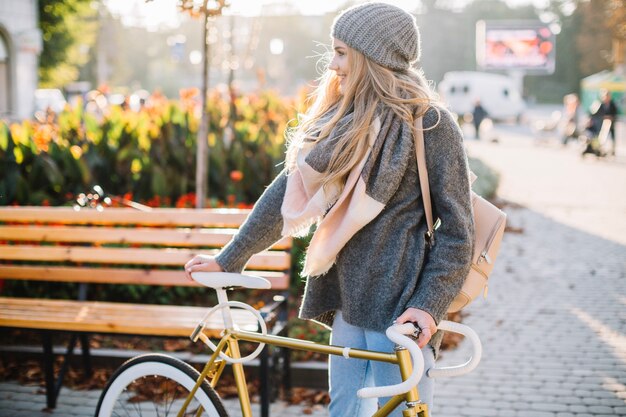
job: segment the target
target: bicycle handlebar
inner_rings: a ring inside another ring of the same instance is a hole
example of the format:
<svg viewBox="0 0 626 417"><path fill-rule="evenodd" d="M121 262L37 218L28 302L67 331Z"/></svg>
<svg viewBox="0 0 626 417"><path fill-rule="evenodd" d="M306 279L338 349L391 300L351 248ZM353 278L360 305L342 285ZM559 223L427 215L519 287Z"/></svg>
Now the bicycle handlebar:
<svg viewBox="0 0 626 417"><path fill-rule="evenodd" d="M417 385L422 376L424 369L424 358L416 342L404 335L413 333L415 329L413 325L409 323L399 325L395 325L390 327L386 330L386 334L389 339L397 344L406 348L410 353L413 363L413 371L409 377L403 382L399 384L388 386L362 388L356 394L361 398L384 397L389 397L407 392L412 388ZM426 371L426 376L432 378L458 376L471 372L479 364L482 354L482 345L478 336L470 327L459 323L444 320L439 323L438 329L457 333L464 335L471 342L474 354L468 361L461 365L452 366L440 368L431 368Z"/></svg>
<svg viewBox="0 0 626 417"><path fill-rule="evenodd" d="M423 373L424 367L424 361L423 356L416 342L405 335L414 333L415 328L411 322L399 325L393 325L386 330L387 337L392 341L408 350L411 356L413 363L413 370L410 376L406 380L399 384L379 387L369 387L360 389L356 394L361 398L384 397L388 397L407 392L412 388L417 385Z"/></svg>
<svg viewBox="0 0 626 417"><path fill-rule="evenodd" d="M461 334L467 338L472 343L473 354L468 361L461 365L438 368L432 368L426 371L426 375L431 378L458 376L466 374L475 369L481 359L482 353L482 345L480 340L475 331L466 325L449 321L441 321L438 326L439 330L449 331Z"/></svg>

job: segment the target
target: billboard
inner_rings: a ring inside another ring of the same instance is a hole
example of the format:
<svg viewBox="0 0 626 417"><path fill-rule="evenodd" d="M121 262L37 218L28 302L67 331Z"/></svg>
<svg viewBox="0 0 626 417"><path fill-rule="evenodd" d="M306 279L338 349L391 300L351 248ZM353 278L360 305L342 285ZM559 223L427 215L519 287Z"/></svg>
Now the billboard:
<svg viewBox="0 0 626 417"><path fill-rule="evenodd" d="M538 21L520 21L478 21L476 27L476 54L478 67L484 70L520 70L534 74L550 74L554 72L555 60L555 36L548 26Z"/></svg>

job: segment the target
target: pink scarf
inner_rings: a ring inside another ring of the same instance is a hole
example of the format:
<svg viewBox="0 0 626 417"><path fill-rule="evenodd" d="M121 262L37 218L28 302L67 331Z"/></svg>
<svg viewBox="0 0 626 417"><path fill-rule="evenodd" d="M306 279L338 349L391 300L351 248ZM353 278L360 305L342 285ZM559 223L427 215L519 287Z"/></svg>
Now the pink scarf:
<svg viewBox="0 0 626 417"><path fill-rule="evenodd" d="M305 143L299 151L297 159L297 169L290 173L287 182L285 194L281 209L284 224L282 232L283 236L306 234L311 225L318 224L307 251L303 272L304 276L316 276L324 274L332 267L339 252L348 241L363 227L377 216L385 206L384 202L379 201L366 193L366 181L362 175L364 168L370 157L381 128L381 121L377 118L370 129L369 138L370 148L364 157L351 171L342 190L324 190L321 185L325 174L314 169L306 160L316 143Z"/></svg>

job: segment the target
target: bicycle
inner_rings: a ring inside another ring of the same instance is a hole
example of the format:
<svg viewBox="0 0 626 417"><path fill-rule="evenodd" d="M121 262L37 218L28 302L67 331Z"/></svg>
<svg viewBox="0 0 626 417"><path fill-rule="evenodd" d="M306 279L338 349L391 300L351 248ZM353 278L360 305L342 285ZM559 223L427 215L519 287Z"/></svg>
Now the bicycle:
<svg viewBox="0 0 626 417"><path fill-rule="evenodd" d="M257 356L266 344L280 347L341 356L348 358L389 362L399 366L403 382L392 386L362 388L357 394L361 397L392 397L371 417L385 417L404 401L406 406L402 416L429 416L427 405L420 402L417 384L424 370L424 360L414 338L419 330L411 323L390 326L385 334L396 344L395 352L378 352L316 343L309 341L267 334L267 328L259 312L251 306L241 302L228 300L226 290L235 288L270 289L269 281L260 277L230 273L215 273L199 272L193 274L193 280L217 291L218 304L210 309L189 337L195 342L201 339L213 352L201 373L179 359L160 354L147 354L130 359L115 372L102 393L96 409L96 417L107 417L120 415L195 416L225 417L227 414L221 401L214 389L227 363L231 363L243 417L252 417L251 406L243 365ZM464 334L471 341L475 354L463 365L427 369L426 377L456 376L470 372L478 365L482 352L480 340L472 329L462 324L442 320L438 329ZM231 308L245 309L256 318L261 332L238 329L233 320ZM203 331L208 318L216 312L221 312L224 325L223 335L216 346ZM240 352L239 341L260 343L253 352L242 358Z"/></svg>

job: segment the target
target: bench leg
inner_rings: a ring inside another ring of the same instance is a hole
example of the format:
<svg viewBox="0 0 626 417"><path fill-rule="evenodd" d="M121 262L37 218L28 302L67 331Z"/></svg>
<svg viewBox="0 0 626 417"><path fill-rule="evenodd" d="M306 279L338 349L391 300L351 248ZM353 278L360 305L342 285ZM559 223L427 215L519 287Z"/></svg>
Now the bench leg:
<svg viewBox="0 0 626 417"><path fill-rule="evenodd" d="M78 338L80 338L83 349L83 360L85 367L85 379L91 375L91 366L88 347L88 342L87 335L79 335L73 334L64 357L63 363L55 381L54 368L54 358L52 338L51 332L47 331L42 331L43 353L43 366L45 378L47 408L51 409L55 408L58 396L61 390L64 377L70 364L70 360L74 350ZM87 348L85 351L85 345Z"/></svg>
<svg viewBox="0 0 626 417"><path fill-rule="evenodd" d="M43 365L45 378L46 392L46 402L47 408L52 409L56 407L57 393L55 388L54 367L54 357L52 347L52 338L50 332L42 332L43 352Z"/></svg>
<svg viewBox="0 0 626 417"><path fill-rule="evenodd" d="M82 356L84 371L84 378L87 379L92 376L92 370L90 354L89 343L89 339L87 334L81 334L80 337Z"/></svg>
<svg viewBox="0 0 626 417"><path fill-rule="evenodd" d="M269 370L269 357L268 346L266 345L261 352L260 357L260 389L261 411L261 417L269 417L270 390L269 383L270 385Z"/></svg>
<svg viewBox="0 0 626 417"><path fill-rule="evenodd" d="M282 378L282 384L283 384L285 400L290 400L291 396L291 392L292 386L291 379L290 356L291 351L287 348L282 348L282 353L281 351L283 361Z"/></svg>
<svg viewBox="0 0 626 417"><path fill-rule="evenodd" d="M280 353L282 357L282 383L285 400L290 400L291 396L291 369L290 364L291 350L286 347L282 348ZM284 323L281 333L284 336L289 337L289 321L288 310L289 290L283 292L284 301L281 306L279 318L282 323Z"/></svg>

